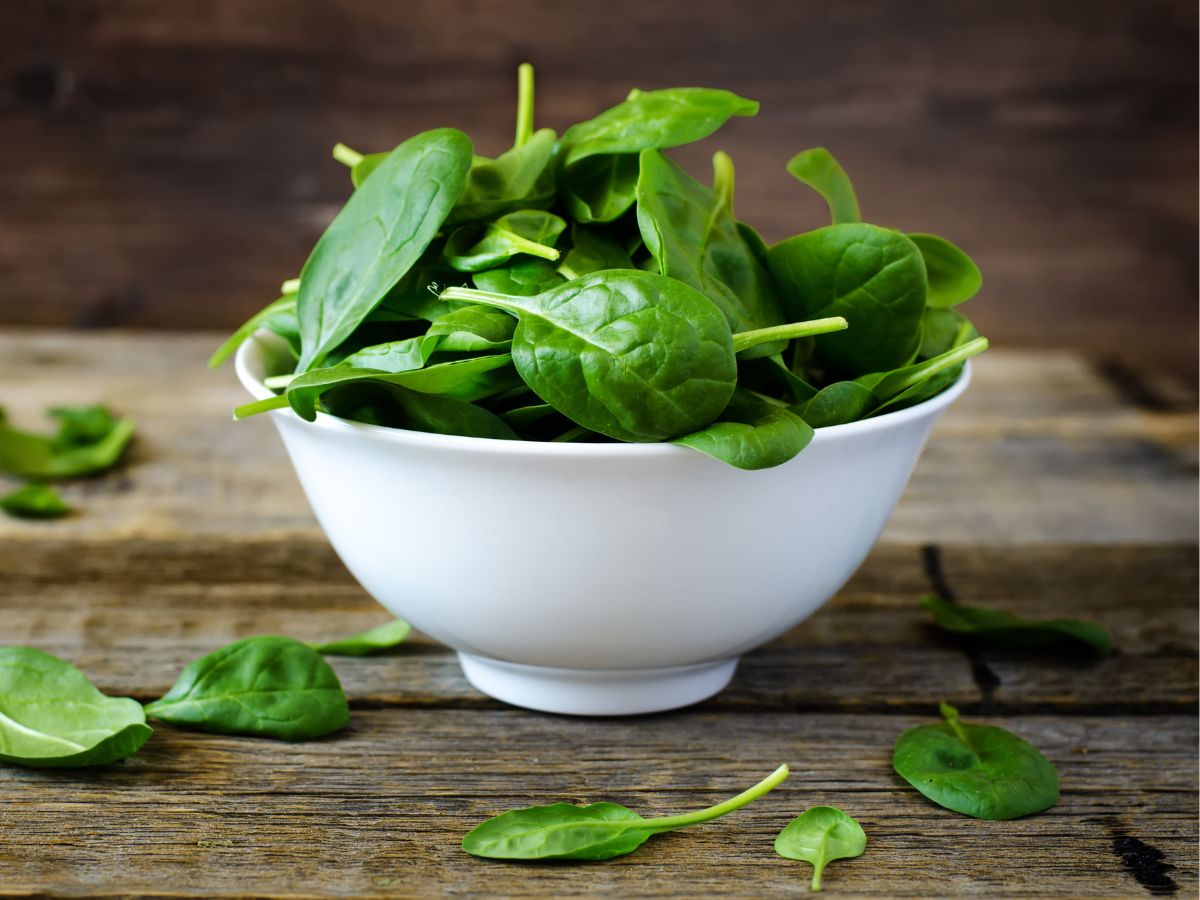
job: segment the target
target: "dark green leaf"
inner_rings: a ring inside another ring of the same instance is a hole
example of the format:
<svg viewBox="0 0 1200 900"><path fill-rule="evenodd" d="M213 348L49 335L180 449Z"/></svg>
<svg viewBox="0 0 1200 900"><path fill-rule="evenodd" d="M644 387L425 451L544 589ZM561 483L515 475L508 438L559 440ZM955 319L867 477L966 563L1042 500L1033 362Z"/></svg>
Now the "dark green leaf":
<svg viewBox="0 0 1200 900"><path fill-rule="evenodd" d="M823 388L805 402L799 405L798 414L813 428L827 427L849 423L863 418L874 408L878 401L869 388L852 381L834 382Z"/></svg>
<svg viewBox="0 0 1200 900"><path fill-rule="evenodd" d="M509 264L502 267L474 273L471 278L478 289L503 294L523 296L532 296L563 283L566 279L555 269L554 265L546 260L524 256L518 256Z"/></svg>
<svg viewBox="0 0 1200 900"><path fill-rule="evenodd" d="M298 312L302 335L302 354L297 370L305 372L321 362L327 353L344 341L414 265L435 236L461 192L472 157L470 139L455 129L438 129L415 136L394 149L353 194L315 246L301 273Z"/></svg>
<svg viewBox="0 0 1200 900"><path fill-rule="evenodd" d="M444 258L451 267L460 272L478 272L502 265L519 253L550 260L557 260L560 254L553 246L567 223L555 214L539 210L520 210L501 217L485 225L474 224L462 226L451 235L444 250Z"/></svg>
<svg viewBox="0 0 1200 900"><path fill-rule="evenodd" d="M639 163L637 154L614 154L589 157L567 170L560 176L563 200L571 216L579 223L604 223L616 220L632 207L636 200L636 190L639 174Z"/></svg>
<svg viewBox="0 0 1200 900"><path fill-rule="evenodd" d="M500 417L472 403L450 397L409 390L395 385L366 382L335 387L322 397L322 404L330 414L357 421L430 433L505 440L514 440L519 437Z"/></svg>
<svg viewBox="0 0 1200 900"><path fill-rule="evenodd" d="M474 156L462 193L446 221L448 226L475 220L488 218L518 208L533 208L551 202L554 194L553 172L549 165L557 137L552 129L541 129L533 134L527 142L511 149L495 159Z"/></svg>
<svg viewBox="0 0 1200 900"><path fill-rule="evenodd" d="M1114 645L1107 629L1097 623L1068 619L1030 620L999 610L966 606L949 602L932 595L924 595L919 603L931 613L941 628L957 634L969 634L995 645L1006 647L1035 649L1066 645L1086 648L1099 653L1108 653Z"/></svg>
<svg viewBox="0 0 1200 900"><path fill-rule="evenodd" d="M510 347L517 319L502 311L478 305L469 305L440 317L432 323L426 333L427 338L438 338L437 349L442 352L486 352L506 350Z"/></svg>
<svg viewBox="0 0 1200 900"><path fill-rule="evenodd" d="M313 650L325 655L337 655L358 657L367 655L397 646L407 638L412 629L410 624L401 619L395 619L387 623L340 639L327 642L310 644Z"/></svg>
<svg viewBox="0 0 1200 900"><path fill-rule="evenodd" d="M893 763L896 772L930 800L948 809L981 819L1006 820L1038 812L1053 806L1059 799L1058 780L1054 766L1032 745L999 727L966 724L959 721L957 710L943 703L940 708L945 722L918 726L904 732L895 745Z"/></svg>
<svg viewBox="0 0 1200 900"><path fill-rule="evenodd" d="M923 316L922 325L922 340L919 353L920 359L930 359L969 342L980 335L973 324L966 316L954 309L927 308Z"/></svg>
<svg viewBox="0 0 1200 900"><path fill-rule="evenodd" d="M865 853L867 838L865 832L856 820L838 808L816 805L791 821L776 838L774 849L782 857L806 861L814 866L811 890L816 893L822 889L822 874L827 864L833 860L855 858Z"/></svg>
<svg viewBox="0 0 1200 900"><path fill-rule="evenodd" d="M49 654L29 647L0 647L0 759L32 767L59 768L105 765L134 754L152 734L140 704L133 699L106 697L74 666Z"/></svg>
<svg viewBox="0 0 1200 900"><path fill-rule="evenodd" d="M189 664L166 696L145 706L146 715L176 724L189 725L202 731L260 736L292 741L312 739L340 729L349 722L349 708L337 676L321 655L301 642L286 637L264 636L241 639Z"/></svg>
<svg viewBox="0 0 1200 900"><path fill-rule="evenodd" d="M629 253L614 236L596 227L590 227L576 224L571 228L572 248L565 254L557 270L568 279L574 278L605 269L628 269L633 268Z"/></svg>
<svg viewBox="0 0 1200 900"><path fill-rule="evenodd" d="M927 302L930 308L948 308L972 298L982 288L982 275L976 264L964 251L945 239L932 234L910 233L909 237L920 250L926 268L928 285Z"/></svg>
<svg viewBox="0 0 1200 900"><path fill-rule="evenodd" d="M684 445L742 469L763 469L779 465L795 457L813 438L813 430L804 420L785 408L744 392L738 392L716 422L697 432L675 439L673 443Z"/></svg>
<svg viewBox="0 0 1200 900"><path fill-rule="evenodd" d="M62 498L57 490L45 484L28 484L0 497L0 509L15 518L36 519L48 519L59 518L69 515L72 509Z"/></svg>
<svg viewBox="0 0 1200 900"><path fill-rule="evenodd" d="M818 147L801 152L792 158L786 166L789 173L818 192L826 200L833 224L859 223L861 219L858 202L851 182L845 171L828 150Z"/></svg>

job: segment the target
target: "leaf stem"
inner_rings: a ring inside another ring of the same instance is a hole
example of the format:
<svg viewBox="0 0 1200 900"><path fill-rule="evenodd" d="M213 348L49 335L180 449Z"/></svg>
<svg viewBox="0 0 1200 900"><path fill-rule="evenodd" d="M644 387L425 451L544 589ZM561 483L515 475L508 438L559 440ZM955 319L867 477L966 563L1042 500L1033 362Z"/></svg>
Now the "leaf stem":
<svg viewBox="0 0 1200 900"><path fill-rule="evenodd" d="M338 142L333 148L332 155L335 160L342 163L348 167L352 168L364 159L363 154L359 153L346 145Z"/></svg>
<svg viewBox="0 0 1200 900"><path fill-rule="evenodd" d="M746 805L767 793L788 777L789 771L787 764L783 764L766 778L751 788L720 804L698 811L674 816L645 819L644 823L656 831L664 831L693 825L719 817Z"/></svg>
<svg viewBox="0 0 1200 900"><path fill-rule="evenodd" d="M450 286L438 295L440 300L459 300L498 308L512 312L518 312L523 308L513 303L513 298L504 294L471 288Z"/></svg>
<svg viewBox="0 0 1200 900"><path fill-rule="evenodd" d="M737 333L733 337L735 352L740 352L763 343L781 339L788 339L823 334L843 330L849 326L847 320L842 317L831 317L781 325Z"/></svg>
<svg viewBox="0 0 1200 900"><path fill-rule="evenodd" d="M284 408L290 405L285 394L238 406L234 411L234 419L239 420L267 411Z"/></svg>
<svg viewBox="0 0 1200 900"><path fill-rule="evenodd" d="M292 278L281 283L280 290L281 294L285 295L298 293L300 288L300 278Z"/></svg>
<svg viewBox="0 0 1200 900"><path fill-rule="evenodd" d="M521 63L518 68L518 95L516 128L514 146L519 147L525 144L530 138L533 132L534 80L534 74L532 65L528 63Z"/></svg>
<svg viewBox="0 0 1200 900"><path fill-rule="evenodd" d="M958 364L988 349L989 343L987 337L978 337L967 343L952 349L923 363L913 367L914 371L908 376L889 386L891 396L895 396L916 384L926 380L939 372Z"/></svg>
<svg viewBox="0 0 1200 900"><path fill-rule="evenodd" d="M962 743L973 750L969 739L959 720L959 716L958 709L943 702L939 706L939 710L945 721Z"/></svg>

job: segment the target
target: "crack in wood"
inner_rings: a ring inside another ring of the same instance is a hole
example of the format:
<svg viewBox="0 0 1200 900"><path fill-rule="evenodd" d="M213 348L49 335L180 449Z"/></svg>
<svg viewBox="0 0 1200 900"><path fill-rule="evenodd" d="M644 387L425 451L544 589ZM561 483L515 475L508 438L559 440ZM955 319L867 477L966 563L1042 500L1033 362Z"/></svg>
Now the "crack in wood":
<svg viewBox="0 0 1200 900"><path fill-rule="evenodd" d="M1179 886L1167 873L1177 867L1165 861L1167 856L1161 850L1137 838L1115 831L1112 843L1112 851L1121 861L1124 868L1150 893L1156 895L1165 895L1177 893Z"/></svg>
<svg viewBox="0 0 1200 900"><path fill-rule="evenodd" d="M1002 685L1002 680L988 664L981 643L973 636L956 636L955 642L963 652L968 662L973 680L981 694L981 712L991 712L995 706L994 693ZM923 569L933 592L946 602L958 604L957 596L945 576L940 545L926 544L921 547Z"/></svg>

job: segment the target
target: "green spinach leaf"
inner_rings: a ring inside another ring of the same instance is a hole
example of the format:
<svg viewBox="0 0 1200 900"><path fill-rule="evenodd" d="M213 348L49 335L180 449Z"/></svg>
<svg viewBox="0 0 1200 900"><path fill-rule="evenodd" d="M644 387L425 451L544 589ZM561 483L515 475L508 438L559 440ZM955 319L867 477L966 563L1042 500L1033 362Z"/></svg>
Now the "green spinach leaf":
<svg viewBox="0 0 1200 900"><path fill-rule="evenodd" d="M632 269L633 265L629 253L616 237L600 228L577 224L572 227L571 234L572 245L558 266L558 272L569 279L578 277L605 269Z"/></svg>
<svg viewBox="0 0 1200 900"><path fill-rule="evenodd" d="M799 180L811 187L824 198L828 206L833 224L861 223L861 216L856 195L848 175L828 150L818 147L801 152L792 158L787 165L787 171Z"/></svg>
<svg viewBox="0 0 1200 900"><path fill-rule="evenodd" d="M637 154L616 154L589 157L571 167L559 176L563 200L571 216L579 223L606 223L618 219L634 205L639 174L639 162Z"/></svg>
<svg viewBox="0 0 1200 900"><path fill-rule="evenodd" d="M82 426L74 411L61 410L56 414L61 420L59 432L54 438L23 431L12 426L0 411L0 472L38 481L72 478L98 474L112 468L117 464L133 436L135 429L133 420L118 418L103 408L93 408L83 413L89 424ZM96 429L97 423L103 423L102 428Z"/></svg>
<svg viewBox="0 0 1200 900"><path fill-rule="evenodd" d="M444 258L453 269L462 272L478 272L502 265L519 253L549 260L557 260L560 254L553 246L566 227L566 222L554 214L539 210L520 210L501 217L485 225L466 225L455 231L446 243Z"/></svg>
<svg viewBox="0 0 1200 900"><path fill-rule="evenodd" d="M953 633L972 635L988 643L1006 647L1035 649L1066 645L1084 648L1102 654L1110 652L1113 646L1111 635L1103 626L1093 622L1066 619L1030 620L999 610L966 606L944 600L933 595L924 595L920 600L921 605L932 614L940 627Z"/></svg>
<svg viewBox="0 0 1200 900"><path fill-rule="evenodd" d="M508 265L493 269L474 273L472 279L476 288L495 293L523 296L532 296L563 283L566 279L555 268L552 264L543 259L523 256L518 256Z"/></svg>
<svg viewBox="0 0 1200 900"><path fill-rule="evenodd" d="M752 470L777 466L795 457L813 438L813 429L802 419L786 408L747 392L738 391L716 422L699 431L677 438L673 442L699 451L738 468Z"/></svg>
<svg viewBox="0 0 1200 900"><path fill-rule="evenodd" d="M932 234L912 233L908 236L920 250L926 269L928 285L927 302L931 308L948 308L972 298L982 288L982 275L976 264L964 251L945 239Z"/></svg>
<svg viewBox="0 0 1200 900"><path fill-rule="evenodd" d="M318 652L298 641L287 637L261 636L236 641L189 664L166 696L145 706L146 715L175 724L190 726L202 731L267 737L291 741L301 741L319 737L344 727L349 721L349 707L336 674Z"/></svg>
<svg viewBox="0 0 1200 900"><path fill-rule="evenodd" d="M308 645L322 655L336 655L357 657L367 655L395 647L403 642L412 631L411 625L402 619L395 619L389 622L343 638L323 643L315 643Z"/></svg>
<svg viewBox="0 0 1200 900"><path fill-rule="evenodd" d="M1053 765L1031 744L999 727L967 724L960 721L957 710L943 702L940 710L945 722L917 726L902 733L894 748L893 765L897 773L930 800L948 809L980 819L1005 820L1035 813L1053 806L1059 799L1058 777Z"/></svg>
<svg viewBox="0 0 1200 900"><path fill-rule="evenodd" d="M62 660L32 647L0 647L0 759L29 767L62 768L103 765L129 757L139 749L152 734L140 704L133 699L108 697L99 691L80 670Z"/></svg>
<svg viewBox="0 0 1200 900"><path fill-rule="evenodd" d="M267 323L283 314L295 314L297 306L297 294L287 294L274 301L245 322L213 353L207 362L210 368L218 368L239 348L241 344L260 328L267 327Z"/></svg>
<svg viewBox="0 0 1200 900"><path fill-rule="evenodd" d="M65 517L71 513L72 509L63 499L57 490L48 485L33 483L18 488L0 498L0 510L15 518L34 519L51 519Z"/></svg>
<svg viewBox="0 0 1200 900"><path fill-rule="evenodd" d="M816 805L791 821L777 837L774 846L776 853L786 858L807 861L814 866L811 890L816 893L822 889L822 877L824 869L829 862L840 859L856 858L865 852L867 840L866 834L859 823L840 809Z"/></svg>
<svg viewBox="0 0 1200 900"><path fill-rule="evenodd" d="M667 817L643 818L625 807L609 803L596 803L581 807L563 803L510 811L488 820L471 830L462 841L463 849L472 855L489 858L539 860L561 859L604 860L630 853L655 834L679 829L714 819L744 806L770 791L788 776L788 767L783 765L757 785L725 802L697 812Z"/></svg>

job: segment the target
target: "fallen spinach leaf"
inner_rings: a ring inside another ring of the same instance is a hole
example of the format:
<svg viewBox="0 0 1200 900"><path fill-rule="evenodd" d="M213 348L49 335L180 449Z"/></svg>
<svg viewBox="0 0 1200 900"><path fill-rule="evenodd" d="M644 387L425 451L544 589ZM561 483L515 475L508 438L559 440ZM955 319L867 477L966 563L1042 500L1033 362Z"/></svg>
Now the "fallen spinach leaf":
<svg viewBox="0 0 1200 900"><path fill-rule="evenodd" d="M286 637L262 636L239 640L188 664L167 695L145 706L146 715L175 724L190 726L202 731L266 737L299 742L318 737L343 728L349 721L349 707L337 676L320 654L301 642Z"/></svg>
<svg viewBox="0 0 1200 900"><path fill-rule="evenodd" d="M134 434L135 426L131 420L117 418L102 407L93 407L82 414L88 421L87 427L80 425L80 411L59 410L56 414L62 421L58 435L53 438L16 429L0 413L0 472L38 481L73 478L101 473L115 466ZM97 431L96 426L101 421L108 431Z"/></svg>
<svg viewBox="0 0 1200 900"><path fill-rule="evenodd" d="M63 660L31 647L0 647L0 759L34 768L66 768L102 765L121 760L135 753L152 734L140 704L133 699L108 697L99 691L80 670Z"/></svg>
<svg viewBox="0 0 1200 900"><path fill-rule="evenodd" d="M1002 728L962 723L955 708L943 703L940 709L945 722L918 726L903 732L894 747L893 764L896 772L931 801L948 809L980 819L1005 820L1035 813L1053 806L1059 799L1058 777L1053 765L1032 745Z"/></svg>
<svg viewBox="0 0 1200 900"><path fill-rule="evenodd" d="M697 812L667 817L643 818L625 807L609 803L596 803L581 807L563 803L510 811L486 821L473 829L463 838L462 847L467 853L486 858L539 860L556 859L603 860L630 853L655 834L679 829L711 820L740 808L767 793L787 777L789 768L784 764L759 784L721 804Z"/></svg>
<svg viewBox="0 0 1200 900"><path fill-rule="evenodd" d="M791 821L776 838L774 849L782 857L810 862L814 868L811 890L816 893L822 889L822 874L827 864L833 860L855 858L865 853L867 838L859 822L839 809L828 806L817 806L809 809Z"/></svg>
<svg viewBox="0 0 1200 900"><path fill-rule="evenodd" d="M73 510L62 498L58 491L49 485L35 483L22 486L0 498L0 509L15 518L34 519L47 519L60 518L70 514Z"/></svg>
<svg viewBox="0 0 1200 900"><path fill-rule="evenodd" d="M1083 647L1101 654L1109 653L1114 645L1107 629L1097 623L1068 619L1030 620L999 610L959 605L928 594L921 597L920 604L932 614L940 627L955 634L969 634L989 643L1005 647L1034 649L1064 645Z"/></svg>
<svg viewBox="0 0 1200 900"><path fill-rule="evenodd" d="M324 655L363 656L394 647L403 642L411 632L412 626L402 619L395 619L389 622L343 638L323 643L309 643L310 648Z"/></svg>

